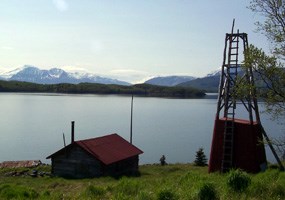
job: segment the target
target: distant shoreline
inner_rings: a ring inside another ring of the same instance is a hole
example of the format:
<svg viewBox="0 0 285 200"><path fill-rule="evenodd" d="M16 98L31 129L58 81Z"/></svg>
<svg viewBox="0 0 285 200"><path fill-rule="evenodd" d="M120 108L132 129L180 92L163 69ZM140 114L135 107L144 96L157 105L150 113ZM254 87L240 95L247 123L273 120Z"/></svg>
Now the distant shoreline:
<svg viewBox="0 0 285 200"><path fill-rule="evenodd" d="M181 87L172 87L160 86L145 84L138 84L129 86L115 85L110 85L91 83L67 84L68 83L52 84L39 84L27 82L11 81L0 81L0 92L25 93L39 93L62 94L85 94L108 95L120 95L124 96L127 95L131 95L145 97L150 97L173 98L185 99L198 98L204 98L206 95L204 91L193 88Z"/></svg>

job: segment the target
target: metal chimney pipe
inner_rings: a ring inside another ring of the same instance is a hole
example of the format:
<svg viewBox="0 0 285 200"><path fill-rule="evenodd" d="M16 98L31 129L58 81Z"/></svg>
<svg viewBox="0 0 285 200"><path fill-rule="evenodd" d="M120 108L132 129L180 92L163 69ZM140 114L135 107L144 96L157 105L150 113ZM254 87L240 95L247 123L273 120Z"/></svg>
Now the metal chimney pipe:
<svg viewBox="0 0 285 200"><path fill-rule="evenodd" d="M71 143L75 142L74 141L74 123L76 122L72 121L71 124Z"/></svg>

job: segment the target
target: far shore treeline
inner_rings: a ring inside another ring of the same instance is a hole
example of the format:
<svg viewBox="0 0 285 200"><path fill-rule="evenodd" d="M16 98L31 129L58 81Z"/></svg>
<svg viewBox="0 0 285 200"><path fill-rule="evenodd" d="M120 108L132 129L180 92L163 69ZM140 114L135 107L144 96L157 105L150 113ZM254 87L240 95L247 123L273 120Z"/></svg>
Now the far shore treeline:
<svg viewBox="0 0 285 200"><path fill-rule="evenodd" d="M19 92L42 93L57 93L80 94L107 94L130 95L132 94L137 96L156 97L181 98L201 98L205 96L205 92L194 88L186 87L172 87L158 86L146 84L137 84L129 86L115 85L111 85L92 83L88 83L70 84L66 83L54 84L39 84L27 82L11 81L4 81L0 80L0 92Z"/></svg>

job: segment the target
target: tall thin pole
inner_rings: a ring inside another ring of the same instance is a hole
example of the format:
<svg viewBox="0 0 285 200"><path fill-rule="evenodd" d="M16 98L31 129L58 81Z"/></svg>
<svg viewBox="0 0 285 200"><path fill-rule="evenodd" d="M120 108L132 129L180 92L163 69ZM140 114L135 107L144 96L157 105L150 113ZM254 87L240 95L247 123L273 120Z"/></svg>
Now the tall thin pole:
<svg viewBox="0 0 285 200"><path fill-rule="evenodd" d="M75 142L74 141L74 126L75 122L73 120L71 123L71 143Z"/></svg>
<svg viewBox="0 0 285 200"><path fill-rule="evenodd" d="M231 34L233 34L235 22L235 19L233 19L232 27L231 32Z"/></svg>
<svg viewBox="0 0 285 200"><path fill-rule="evenodd" d="M130 129L130 142L132 145L132 128L133 114L133 95L132 93L131 104L131 116Z"/></svg>
<svg viewBox="0 0 285 200"><path fill-rule="evenodd" d="M64 147L66 147L65 136L63 132L63 137Z"/></svg>

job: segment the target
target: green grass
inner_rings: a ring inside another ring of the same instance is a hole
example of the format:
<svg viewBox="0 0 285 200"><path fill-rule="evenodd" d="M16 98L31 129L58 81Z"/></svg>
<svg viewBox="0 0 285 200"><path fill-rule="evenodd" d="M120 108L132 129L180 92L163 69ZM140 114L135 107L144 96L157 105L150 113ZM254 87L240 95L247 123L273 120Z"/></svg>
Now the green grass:
<svg viewBox="0 0 285 200"><path fill-rule="evenodd" d="M228 174L212 173L208 175L207 167L197 167L190 164L171 164L166 166L154 165L146 165L140 166L141 177L122 177L118 179L107 177L88 179L73 180L56 177L41 177L35 178L28 176L20 176L12 177L3 175L10 171L7 169L0 169L0 199L90 199L123 200L127 199L138 200L150 200L207 199L268 199L285 199L285 173L274 169L270 169L263 173L255 174L246 174L250 179L249 184L242 190L235 190L227 183L232 179L232 175ZM38 170L48 171L50 167L43 167ZM23 171L28 169L17 169L18 172Z"/></svg>

